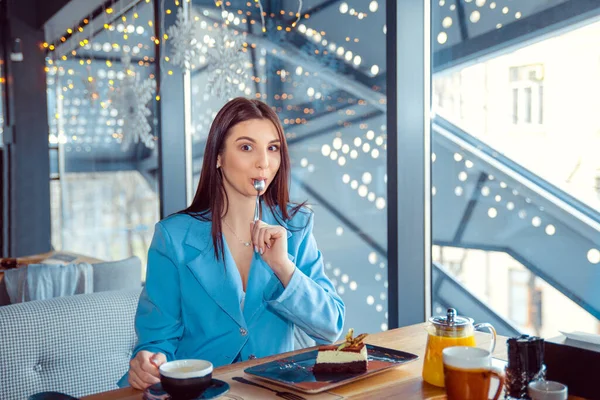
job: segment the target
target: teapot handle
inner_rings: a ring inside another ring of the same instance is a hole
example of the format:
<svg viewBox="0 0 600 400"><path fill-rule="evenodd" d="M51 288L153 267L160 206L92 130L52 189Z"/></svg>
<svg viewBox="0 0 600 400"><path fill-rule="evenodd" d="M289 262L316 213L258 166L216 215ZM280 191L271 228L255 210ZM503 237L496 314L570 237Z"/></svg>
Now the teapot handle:
<svg viewBox="0 0 600 400"><path fill-rule="evenodd" d="M490 331L492 335L492 340L491 345L490 352L492 355L495 349L497 336L495 328L490 324L488 323L480 323L474 325L474 329L477 330L486 329Z"/></svg>

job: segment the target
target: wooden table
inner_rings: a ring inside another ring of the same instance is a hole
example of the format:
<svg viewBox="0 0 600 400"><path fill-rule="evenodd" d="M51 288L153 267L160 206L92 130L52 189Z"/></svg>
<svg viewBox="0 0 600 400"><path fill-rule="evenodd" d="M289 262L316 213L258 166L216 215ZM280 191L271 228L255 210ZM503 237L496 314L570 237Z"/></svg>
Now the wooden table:
<svg viewBox="0 0 600 400"><path fill-rule="evenodd" d="M23 265L38 263L52 256L57 255L67 255L77 258L70 262L76 263L85 262L92 264L102 262L102 260L87 256L75 253L63 251L50 251L50 252L39 254L22 257L17 258L19 264L25 264Z"/></svg>
<svg viewBox="0 0 600 400"><path fill-rule="evenodd" d="M422 380L421 375L426 344L427 334L424 329L424 323L369 335L365 341L370 344L382 346L413 353L419 356L418 360L398 367L374 376L334 389L328 392L345 398L358 399L417 399L438 400L445 399L445 390L426 383ZM240 376L244 376L243 370L251 366L305 351L298 351L220 367L214 370L213 375L216 379L234 373ZM85 397L81 400L142 400L142 392L131 388L124 388ZM494 356L506 360L506 338L499 336ZM479 346L485 347L490 343L491 335L483 333L476 332L477 341ZM307 399L311 399L311 395L298 392L298 394ZM569 396L569 400L584 400L574 396Z"/></svg>
<svg viewBox="0 0 600 400"><path fill-rule="evenodd" d="M426 344L427 334L424 329L424 323L367 336L366 342L372 344L413 353L419 355L419 360L393 369L375 376L334 389L328 392L345 398L358 399L441 399L445 398L445 390L428 384L422 381L421 374ZM86 397L81 400L142 400L142 392L131 388L124 388ZM243 370L248 367L298 352L293 352L280 355L224 366L214 370L213 376L217 378L234 373L244 376ZM506 338L499 337L494 355L499 358L506 359ZM491 335L477 332L478 345L485 346L490 343ZM309 400L311 395L297 393Z"/></svg>

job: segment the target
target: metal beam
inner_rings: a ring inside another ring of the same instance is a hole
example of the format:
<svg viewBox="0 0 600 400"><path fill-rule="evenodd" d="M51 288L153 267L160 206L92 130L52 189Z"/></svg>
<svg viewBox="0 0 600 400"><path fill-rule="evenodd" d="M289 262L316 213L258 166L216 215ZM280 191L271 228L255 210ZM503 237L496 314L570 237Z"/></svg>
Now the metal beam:
<svg viewBox="0 0 600 400"><path fill-rule="evenodd" d="M68 166L64 172L68 174L71 173L98 173L103 172L126 171L132 171L137 169L135 161L123 161L105 160L101 161L93 159L78 158L80 159L69 159ZM64 174L61 178L65 179Z"/></svg>
<svg viewBox="0 0 600 400"><path fill-rule="evenodd" d="M317 204L325 209L347 227L363 241L368 246L379 253L383 258L387 258L387 250L382 246L372 237L365 232L349 218L344 215L340 210L339 207L333 204L328 200L319 194L319 191L314 189L308 184L302 180L296 177L292 173L292 180L296 182L302 189L308 193L308 195L315 199Z"/></svg>
<svg viewBox="0 0 600 400"><path fill-rule="evenodd" d="M332 99L322 100L325 103L319 107L319 111L307 117L303 112L304 108L313 108L315 101L309 101L302 103L294 104L294 108L299 111L283 109L280 114L283 118L287 117L291 118L295 118L299 117L304 118L308 121L314 120L332 112L339 111L355 106L355 103L345 102L341 103L337 100L342 96L346 96L346 100L359 100L352 97L347 97L347 93L342 89L338 89L327 96ZM375 78L376 82L375 85L386 85L386 73L383 73ZM333 110L329 108L333 106Z"/></svg>
<svg viewBox="0 0 600 400"><path fill-rule="evenodd" d="M155 151L152 155L137 162L136 167L137 170L144 171L148 171L153 172L158 170L158 156L156 152Z"/></svg>
<svg viewBox="0 0 600 400"><path fill-rule="evenodd" d="M308 15L312 17L316 14L325 10L331 6L334 5L340 1L341 0L326 0L321 3L314 6L309 9L305 10L302 11L302 15L308 14ZM292 18L284 22L286 26L290 25L294 22L295 22L297 18Z"/></svg>
<svg viewBox="0 0 600 400"><path fill-rule="evenodd" d="M208 64L206 64L191 71L191 76L192 78L208 69Z"/></svg>
<svg viewBox="0 0 600 400"><path fill-rule="evenodd" d="M309 121L313 119L318 118L323 115L350 107L354 105L348 102L340 103L337 99L346 94L341 88L327 95L332 98L325 100L318 100L324 103L318 107L320 112L316 112L307 117L303 111L306 108L311 109L315 107L315 101L310 100L302 103L298 103L293 105L298 111L293 109L291 110L283 109L279 116L284 117L294 117L292 118L301 117L306 119ZM329 109L333 107L333 111Z"/></svg>
<svg viewBox="0 0 600 400"><path fill-rule="evenodd" d="M569 298L597 319L600 319L600 309L594 307L588 302L583 299L580 294L576 293L568 288L561 282L557 280L550 274L545 269L541 268L523 256L518 252L510 248L504 246L488 245L484 245L476 243L468 243L462 242L458 243L442 241L435 241L434 244L439 246L454 247L473 250L471 249L504 253L510 256L534 274L545 281L551 286Z"/></svg>
<svg viewBox="0 0 600 400"><path fill-rule="evenodd" d="M248 40L267 50L270 55L278 58L286 62L301 66L306 70L313 72L318 72L320 79L353 95L368 102L374 107L384 112L387 110L386 103L386 95L375 91L363 84L344 76L331 71L313 59L296 47L286 44L276 44L261 36L247 33Z"/></svg>
<svg viewBox="0 0 600 400"><path fill-rule="evenodd" d="M66 5L61 8L43 22L45 33L45 41L49 43L60 43L60 38L64 35L68 28L79 26L82 22L84 18L89 18L96 10L101 9L103 5L110 2L110 0L69 0ZM54 3L51 1L43 0L39 3Z"/></svg>
<svg viewBox="0 0 600 400"><path fill-rule="evenodd" d="M56 28L64 25L53 17L45 24L46 36L46 41L56 47L52 54L55 58L59 58L70 53L74 50L80 48L79 42L85 39L89 39L104 31L104 24L111 23L117 16L121 15L138 3L138 0L110 0L103 1L95 9L85 5L81 2L81 7L77 9L71 7L71 3L64 7L56 16L63 16L62 18L67 18L62 14L70 15L70 19L77 18L82 11L86 13L81 15L79 21L75 19L71 25L60 29ZM64 43L60 39L65 33L67 28L80 26L84 29L81 33L75 30L72 34L67 37ZM105 11L107 7L113 8L113 12L109 15ZM87 25L82 21L87 18L89 23ZM94 27L93 31L90 27Z"/></svg>
<svg viewBox="0 0 600 400"><path fill-rule="evenodd" d="M80 59L87 60L89 59L95 61L105 63L103 62L110 61L113 63L119 63L123 61L120 55L110 57L102 55L98 53L77 53L79 54L69 56L69 59L80 60ZM138 64L140 61L145 63L154 64L154 61L145 60L140 57L130 57L130 62L133 64Z"/></svg>
<svg viewBox="0 0 600 400"><path fill-rule="evenodd" d="M362 84L367 87L371 87L375 86L374 80L378 79L370 75L366 66L356 68L346 63L343 59L339 59L338 71L335 72L340 75L346 75L352 77L357 82ZM329 51L327 47L313 42L305 36L301 34L296 30L292 30L287 37L287 42L301 50L304 46L309 45L315 46L323 51ZM278 20L282 22L279 23L285 23L281 18L275 17L274 20ZM331 69L321 66L321 68Z"/></svg>
<svg viewBox="0 0 600 400"><path fill-rule="evenodd" d="M433 72L436 73L453 67L471 62L481 62L487 58L498 55L501 51L507 52L516 48L520 48L545 38L551 34L556 36L566 30L570 30L595 20L600 16L600 2L596 0L570 0L541 11L530 16L515 21L502 27L477 36L455 45L433 52Z"/></svg>
<svg viewBox="0 0 600 400"><path fill-rule="evenodd" d="M293 127L288 127L288 131L293 130L294 138L286 139L289 145L297 144L303 141L341 128L339 124L339 116L335 113L324 113L310 120L310 124L297 125ZM360 122L365 122L383 114L381 111L370 109L365 109L365 106L355 105L349 108L355 111L365 111L346 121L351 123ZM196 159L203 157L203 152L206 145L206 139L195 143L193 153ZM314 125L320 127L318 130L313 130Z"/></svg>
<svg viewBox="0 0 600 400"><path fill-rule="evenodd" d="M520 332L518 328L505 319L499 314L493 310L484 302L475 296L457 280L446 272L442 265L436 263L432 263L433 293L434 302L438 302L445 308L456 308L463 315L468 315L478 321L485 321L492 324L500 335L511 336L519 336Z"/></svg>
<svg viewBox="0 0 600 400"><path fill-rule="evenodd" d="M570 217L580 221L594 230L594 234L600 231L600 219L597 211L573 196L565 192L503 155L499 153L484 142L472 136L439 116L435 116L433 127L436 134L450 141L484 162L492 168L498 171L530 191L531 195L538 197L540 202L546 202L563 210ZM562 221L570 226L569 221Z"/></svg>
<svg viewBox="0 0 600 400"><path fill-rule="evenodd" d="M481 190L483 186L487 180L487 174L482 172L479 176L474 190L462 216L461 221L455 233L453 240L457 243L461 241L465 230L470 222L472 215L476 205L480 198L481 194Z"/></svg>
<svg viewBox="0 0 600 400"><path fill-rule="evenodd" d="M458 18L460 32L461 40L464 41L468 39L468 32L464 8L464 4L462 0L456 0L455 4Z"/></svg>
<svg viewBox="0 0 600 400"><path fill-rule="evenodd" d="M288 144L292 140L295 144L305 136L314 136L314 132L313 127L316 126L321 127L326 126L331 127L328 129L340 129L339 121L339 117L337 113L323 113L309 119L310 124L297 125L287 130L292 130L296 138L288 140ZM374 112L381 112L361 105L352 105L349 110L354 111L356 115L352 121L363 119Z"/></svg>
<svg viewBox="0 0 600 400"><path fill-rule="evenodd" d="M328 133L340 129L338 122L328 126L322 127L316 130L298 137L292 138L287 141L290 146ZM358 122L362 123L379 116L383 114L381 111L375 110L362 115L356 116L352 118L345 121L352 124Z"/></svg>
<svg viewBox="0 0 600 400"><path fill-rule="evenodd" d="M330 70L299 49L302 45L309 42L306 38L294 31L289 44L281 44L273 43L266 37L236 28L238 30L243 32L248 41L252 42L268 51L270 55L292 64L302 66L305 70L318 73L320 79L355 96L356 98L365 100L384 112L386 109L386 95L372 89L367 82L373 79L361 72L360 70L344 65L343 71L338 73ZM382 76L376 77L374 83L379 85L386 77L383 73ZM220 23L222 21L208 16L202 17L211 21ZM349 78L347 75L352 76L354 80Z"/></svg>
<svg viewBox="0 0 600 400"><path fill-rule="evenodd" d="M135 168L142 176L146 180L149 185L151 189L159 193L158 174L158 155L155 150L150 156L140 160L136 163Z"/></svg>
<svg viewBox="0 0 600 400"><path fill-rule="evenodd" d="M353 77L355 81L362 84L367 87L378 85L382 82L385 89L385 73L373 77L367 73L368 69L365 67L355 68L340 60L340 70L337 74L346 75ZM287 33L286 42L293 47L300 49L307 44L313 44L320 47L305 36L301 34L296 30L292 30L291 32ZM229 26L230 29L234 29L241 32L249 38L262 37L260 33L257 35L252 33L251 25L246 29ZM291 24L275 13L271 13L275 16L270 19L274 24L287 25ZM203 18L214 23L222 23L221 17L205 16L203 14ZM320 69L328 69L317 61ZM263 39L269 41L268 37ZM323 46L322 49L324 50L327 48ZM213 9L213 12L218 11ZM292 61L293 64L297 63Z"/></svg>

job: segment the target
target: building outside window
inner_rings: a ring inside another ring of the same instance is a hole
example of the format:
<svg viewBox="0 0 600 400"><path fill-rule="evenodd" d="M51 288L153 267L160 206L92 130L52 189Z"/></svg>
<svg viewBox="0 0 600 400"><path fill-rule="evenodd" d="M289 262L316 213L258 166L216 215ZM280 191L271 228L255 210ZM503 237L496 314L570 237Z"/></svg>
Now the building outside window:
<svg viewBox="0 0 600 400"><path fill-rule="evenodd" d="M509 74L510 85L512 96L512 123L518 125L539 125L543 124L543 108L544 104L543 99L543 91L544 67L540 64L515 67L510 67Z"/></svg>

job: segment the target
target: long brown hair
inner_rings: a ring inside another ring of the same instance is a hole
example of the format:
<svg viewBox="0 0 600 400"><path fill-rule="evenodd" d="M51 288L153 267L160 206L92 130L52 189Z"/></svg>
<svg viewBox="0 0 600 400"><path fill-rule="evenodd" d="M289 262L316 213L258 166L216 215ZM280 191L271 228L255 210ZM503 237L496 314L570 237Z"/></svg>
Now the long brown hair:
<svg viewBox="0 0 600 400"><path fill-rule="evenodd" d="M230 129L242 122L255 119L262 119L271 121L276 128L280 142L280 150L281 160L279 169L267 190L262 196L262 201L268 206L279 223L290 220L301 208L305 203L299 204L288 210L289 199L290 161L287 145L282 125L276 113L265 103L259 100L237 97L226 103L218 113L211 126L207 140L199 183L193 200L190 206L180 212L190 215L203 221L212 221L211 231L216 259L224 255L224 248L222 234L221 216L227 211L225 207L228 202L227 195L224 188L221 170L216 168L218 155L222 153Z"/></svg>

